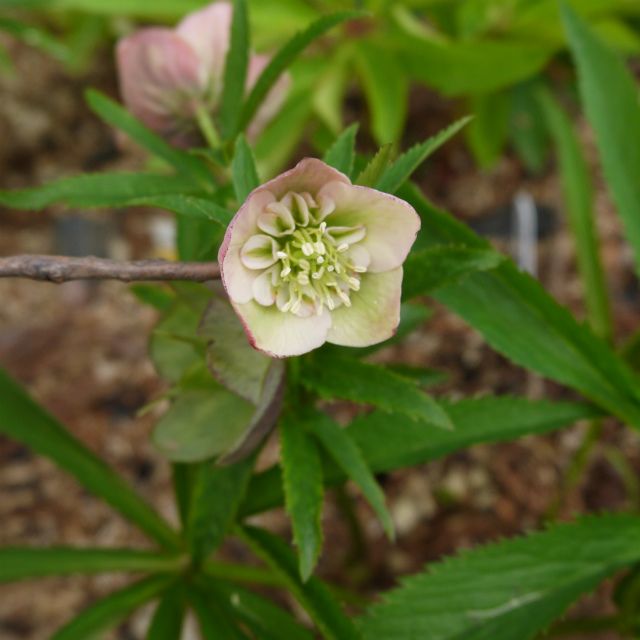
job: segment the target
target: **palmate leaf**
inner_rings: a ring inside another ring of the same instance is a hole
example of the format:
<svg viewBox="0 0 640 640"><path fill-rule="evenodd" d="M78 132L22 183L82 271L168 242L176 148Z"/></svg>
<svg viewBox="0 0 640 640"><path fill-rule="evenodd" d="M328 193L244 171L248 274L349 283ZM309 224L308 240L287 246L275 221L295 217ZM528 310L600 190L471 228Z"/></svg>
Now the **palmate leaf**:
<svg viewBox="0 0 640 640"><path fill-rule="evenodd" d="M346 129L338 136L333 144L327 151L323 159L326 163L350 177L352 173L355 159L355 140L359 125L358 123L354 123Z"/></svg>
<svg viewBox="0 0 640 640"><path fill-rule="evenodd" d="M371 607L360 623L364 639L408 640L529 640L546 627L582 594L595 588L602 579L640 559L640 549L636 543L640 533L640 517L624 515L605 515L581 519L575 523L556 526L547 531L517 539L482 547L429 567L426 573L403 580L401 586L384 595L382 602Z"/></svg>
<svg viewBox="0 0 640 640"><path fill-rule="evenodd" d="M528 435L546 433L581 420L601 416L601 412L586 404L562 402L535 401L509 396L489 397L469 399L443 405L457 428L453 431L435 430L402 414L390 414L379 411L357 418L346 430L360 450L366 463L374 473L384 472L420 464L479 443L499 442L512 440ZM240 509L241 516L246 516L279 506L283 502L282 483L279 467L275 466L253 477L245 500ZM342 483L347 476L337 467L333 465L325 467L323 474L326 484Z"/></svg>
<svg viewBox="0 0 640 640"><path fill-rule="evenodd" d="M579 83L582 100L589 120L595 131L605 176L625 228L627 238L635 255L636 273L640 276L640 218L638 214L640 207L640 106L637 83L618 55L607 47L574 12L569 6L562 3L562 16L570 47L578 67Z"/></svg>
<svg viewBox="0 0 640 640"><path fill-rule="evenodd" d="M108 503L162 545L172 548L179 548L180 542L174 530L111 469L100 459L66 431L56 420L30 398L26 392L4 372L0 369L0 432L20 442L52 460L65 471L71 474L88 490Z"/></svg>

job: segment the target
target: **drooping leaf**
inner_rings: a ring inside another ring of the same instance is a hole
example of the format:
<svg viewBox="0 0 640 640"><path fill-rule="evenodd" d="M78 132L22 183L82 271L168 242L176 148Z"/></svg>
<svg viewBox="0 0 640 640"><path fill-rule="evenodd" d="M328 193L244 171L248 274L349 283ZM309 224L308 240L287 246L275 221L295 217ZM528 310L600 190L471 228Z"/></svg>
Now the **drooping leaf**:
<svg viewBox="0 0 640 640"><path fill-rule="evenodd" d="M567 4L562 3L562 16L570 47L578 68L580 92L587 116L595 132L604 172L612 196L624 224L627 239L635 255L636 273L640 275L640 219L637 214L640 209L640 106L637 83L618 55L607 47L574 12Z"/></svg>
<svg viewBox="0 0 640 640"><path fill-rule="evenodd" d="M251 191L258 187L260 183L252 150L244 136L240 135L236 140L235 149L232 165L232 171L234 190L239 204L243 203Z"/></svg>
<svg viewBox="0 0 640 640"><path fill-rule="evenodd" d="M184 621L186 602L183 584L177 584L176 586L166 591L157 606L147 632L146 640L175 640L181 637L182 626Z"/></svg>
<svg viewBox="0 0 640 640"><path fill-rule="evenodd" d="M72 436L50 415L41 407L14 381L0 369L0 433L21 442L36 452L49 458L67 472L71 474L89 491L104 500L162 545L172 548L180 546L178 536L170 526L143 500L130 488L128 484L99 458Z"/></svg>
<svg viewBox="0 0 640 640"><path fill-rule="evenodd" d="M246 527L241 530L242 539L250 546L252 550L280 575L286 582L290 590L311 617L323 635L328 640L359 640L360 636L350 619L345 615L327 587L317 578L311 577L305 582L301 581L295 557L284 541L267 531L253 527Z"/></svg>
<svg viewBox="0 0 640 640"><path fill-rule="evenodd" d="M324 495L321 463L316 443L305 431L295 415L289 413L284 416L280 423L282 480L287 511L291 519L295 544L298 548L299 560L299 573L303 582L307 581L312 573L322 548L322 532L321 519Z"/></svg>
<svg viewBox="0 0 640 640"><path fill-rule="evenodd" d="M379 178L373 183L379 190L394 194L413 173L430 155L451 138L471 120L473 116L467 116L455 122L437 134L414 146L394 161L390 166L386 167Z"/></svg>
<svg viewBox="0 0 640 640"><path fill-rule="evenodd" d="M350 177L352 172L355 158L355 140L359 125L358 123L354 123L342 132L328 150L323 158L326 163Z"/></svg>
<svg viewBox="0 0 640 640"><path fill-rule="evenodd" d="M577 523L558 525L548 530L520 538L478 548L429 567L426 573L403 580L401 586L385 594L382 602L371 607L360 625L364 639L407 640L417 638L430 640L530 640L543 630L582 594L592 590L606 577L640 560L640 551L634 542L640 534L640 518L626 515L605 515L581 519Z"/></svg>

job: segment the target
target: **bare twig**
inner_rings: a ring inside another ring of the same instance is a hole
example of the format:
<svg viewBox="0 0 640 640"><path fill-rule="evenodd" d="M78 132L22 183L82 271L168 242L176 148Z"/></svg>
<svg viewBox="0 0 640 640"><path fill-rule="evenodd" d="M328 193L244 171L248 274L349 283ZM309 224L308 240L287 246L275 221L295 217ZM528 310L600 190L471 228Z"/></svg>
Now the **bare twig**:
<svg viewBox="0 0 640 640"><path fill-rule="evenodd" d="M154 260L123 262L93 257L75 257L32 255L19 255L0 259L0 278L22 278L59 283L75 280L85 280L108 279L127 282L136 281L188 281L203 282L220 278L220 271L217 263L173 262Z"/></svg>

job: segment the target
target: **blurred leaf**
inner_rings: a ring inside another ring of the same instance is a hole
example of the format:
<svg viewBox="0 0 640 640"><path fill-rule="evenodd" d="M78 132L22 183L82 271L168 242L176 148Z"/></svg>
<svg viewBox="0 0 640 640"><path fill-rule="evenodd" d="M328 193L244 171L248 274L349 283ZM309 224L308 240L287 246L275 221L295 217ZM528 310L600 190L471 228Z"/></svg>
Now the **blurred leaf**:
<svg viewBox="0 0 640 640"><path fill-rule="evenodd" d="M298 33L281 48L273 57L259 77L245 102L236 131L243 130L249 123L269 92L280 76L309 44L340 23L362 16L362 12L354 11L345 11L322 16L303 31Z"/></svg>
<svg viewBox="0 0 640 640"><path fill-rule="evenodd" d="M594 589L604 578L640 559L640 551L635 543L640 533L640 519L634 516L622 515L605 515L580 519L577 523L557 525L543 532L474 549L429 567L427 572L403 580L401 586L385 594L382 602L371 607L360 623L364 639L407 640L417 638L428 640L528 640L537 636L579 596Z"/></svg>
<svg viewBox="0 0 640 640"><path fill-rule="evenodd" d="M356 179L355 184L359 185L372 187L377 185L386 170L392 161L393 157L393 146L390 142L389 144L382 145L374 156L360 173Z"/></svg>
<svg viewBox="0 0 640 640"><path fill-rule="evenodd" d="M182 216L202 222L213 221L225 229L233 216L231 212L210 199L201 197L177 194L137 198L125 203L130 206L140 206L155 207L167 210ZM204 224L202 229L208 229Z"/></svg>
<svg viewBox="0 0 640 640"><path fill-rule="evenodd" d="M294 541L298 549L299 559L299 573L303 582L307 581L312 574L322 548L322 536L321 517L324 497L322 471L319 454L315 441L308 436L296 416L286 413L280 422L282 475L286 509L291 519Z"/></svg>
<svg viewBox="0 0 640 640"><path fill-rule="evenodd" d="M436 385L446 381L449 376L444 372L432 369L402 364L387 364L385 367L395 373L411 380L419 387L424 387Z"/></svg>
<svg viewBox="0 0 640 640"><path fill-rule="evenodd" d="M386 167L380 178L373 183L377 189L394 194L413 173L430 155L451 138L471 120L473 116L467 116L453 123L435 135L414 146L394 161L390 166Z"/></svg>
<svg viewBox="0 0 640 640"><path fill-rule="evenodd" d="M86 101L92 110L106 123L122 131L146 150L160 158L176 169L178 173L191 177L206 188L212 185L212 177L206 165L199 159L192 155L171 146L141 123L124 108L100 92L90 88L85 94Z"/></svg>
<svg viewBox="0 0 640 640"><path fill-rule="evenodd" d="M345 49L338 49L337 54L329 61L323 61L325 69L316 79L313 96L313 106L316 113L331 132L336 136L343 128L343 109L348 80L348 71L345 56L341 54Z"/></svg>
<svg viewBox="0 0 640 640"><path fill-rule="evenodd" d="M579 268L585 292L589 322L595 333L606 339L610 339L612 335L611 315L606 285L600 257L593 205L594 196L588 168L579 142L568 117L556 103L548 90L541 90L538 96L557 148L567 212L575 243Z"/></svg>
<svg viewBox="0 0 640 640"><path fill-rule="evenodd" d="M76 617L53 635L51 640L86 640L98 633L113 627L139 607L158 596L172 584L173 578L153 576L135 583L111 594L89 606Z"/></svg>
<svg viewBox="0 0 640 640"><path fill-rule="evenodd" d="M351 358L318 352L303 361L301 384L328 400L338 398L375 406L391 413L402 413L418 421L445 429L452 429L453 425L448 415L432 398L420 390L410 381L382 367Z"/></svg>
<svg viewBox="0 0 640 640"><path fill-rule="evenodd" d="M247 0L233 0L233 16L231 30L231 40L225 63L223 86L219 115L222 134L225 139L236 129L236 123L241 111L245 91L250 45L250 36L247 6Z"/></svg>
<svg viewBox="0 0 640 640"><path fill-rule="evenodd" d="M189 602L197 617L201 634L203 640L251 640L241 629L239 623L232 615L229 607L221 606L221 599L216 592L212 593L200 585L189 587L188 592Z"/></svg>
<svg viewBox="0 0 640 640"><path fill-rule="evenodd" d="M0 32L4 32L32 47L39 49L47 55L64 64L67 65L71 62L71 52L65 44L40 27L7 17L0 17Z"/></svg>
<svg viewBox="0 0 640 640"><path fill-rule="evenodd" d="M409 299L419 295L425 295L443 286L459 281L468 275L478 271L489 271L495 268L504 261L505 257L493 250L487 249L470 249L464 246L442 245L433 248L420 250L412 252L405 263L404 268L405 272L403 280L403 298Z"/></svg>
<svg viewBox="0 0 640 640"><path fill-rule="evenodd" d="M405 70L394 52L381 48L379 43L371 43L364 41L359 41L357 47L356 61L358 69L362 79L364 90L371 114L371 127L377 143L381 145L398 141L402 133L406 119L408 98L408 81Z"/></svg>
<svg viewBox="0 0 640 640"><path fill-rule="evenodd" d="M355 141L359 125L358 123L354 123L342 132L336 139L334 143L328 150L323 158L326 163L350 177L353 170L355 155Z"/></svg>
<svg viewBox="0 0 640 640"><path fill-rule="evenodd" d="M174 587L166 591L156 608L146 636L147 640L175 640L181 638L182 627L186 610L186 602L183 584L179 584Z"/></svg>
<svg viewBox="0 0 640 640"><path fill-rule="evenodd" d="M640 188L640 106L637 83L620 58L597 38L583 21L566 4L562 4L562 15L569 42L578 70L580 92L588 118L595 132L604 172L612 196L624 224L627 239L634 253L636 265L636 273L640 275Z"/></svg>
<svg viewBox="0 0 640 640"><path fill-rule="evenodd" d="M497 92L473 96L470 100L470 110L475 116L465 130L468 144L479 166L485 169L492 167L498 159L503 151L506 142L509 126L509 118L511 105L510 94L503 92Z"/></svg>
<svg viewBox="0 0 640 640"><path fill-rule="evenodd" d="M150 306L159 311L164 312L168 311L171 307L174 301L174 297L170 291L163 285L135 284L129 287L130 292L142 303Z"/></svg>
<svg viewBox="0 0 640 640"><path fill-rule="evenodd" d="M385 496L364 459L357 445L350 436L349 432L338 425L326 415L320 412L315 412L304 417L305 427L315 435L329 455L342 470L344 474L358 486L380 520L387 535L390 539L394 538L394 525L385 503Z"/></svg>
<svg viewBox="0 0 640 640"><path fill-rule="evenodd" d="M180 571L184 565L184 558L180 556L170 556L154 552L125 549L102 549L55 547L40 548L10 547L1 547L0 552L0 582L10 582L22 579L53 575L85 574L119 572L171 573Z"/></svg>
<svg viewBox="0 0 640 640"><path fill-rule="evenodd" d="M235 150L232 165L232 171L234 190L239 204L243 203L251 192L260 185L260 180L257 171L253 153L244 136L240 135L237 139L235 145Z"/></svg>
<svg viewBox="0 0 640 640"><path fill-rule="evenodd" d="M512 99L512 110L510 124L510 132L515 150L528 170L535 174L539 174L544 170L549 150L549 134L547 129L545 117L535 96L535 86L532 82L514 87Z"/></svg>
<svg viewBox="0 0 640 640"><path fill-rule="evenodd" d="M306 582L302 582L298 574L296 559L284 541L265 530L252 527L244 527L241 532L242 539L249 545L251 549L281 576L286 580L289 589L298 601L305 609L317 626L325 639L330 640L359 640L360 636L350 619L345 615L327 587L319 579L312 576Z"/></svg>
<svg viewBox="0 0 640 640"><path fill-rule="evenodd" d="M30 398L25 391L4 372L0 369L0 433L18 441L52 460L65 471L73 475L90 492L103 499L160 544L172 548L179 546L178 536L158 514L130 488L128 484L101 460L74 438L51 416Z"/></svg>

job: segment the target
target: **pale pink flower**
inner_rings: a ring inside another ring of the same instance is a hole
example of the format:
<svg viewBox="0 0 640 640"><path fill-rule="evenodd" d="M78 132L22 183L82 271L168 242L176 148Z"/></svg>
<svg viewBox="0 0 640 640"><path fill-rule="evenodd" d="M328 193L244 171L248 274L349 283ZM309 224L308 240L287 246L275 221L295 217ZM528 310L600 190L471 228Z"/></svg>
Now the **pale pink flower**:
<svg viewBox="0 0 640 640"><path fill-rule="evenodd" d="M226 55L229 49L233 7L229 2L219 1L188 15L174 29L158 27L145 28L119 41L116 56L122 99L131 113L152 129L178 145L186 146L192 141L196 129L194 120L197 107L202 106L211 116L215 114L222 93ZM256 137L283 104L290 82L289 74L282 74L249 124L249 137ZM254 85L260 73L269 61L269 56L250 55L247 77L247 92Z"/></svg>
<svg viewBox="0 0 640 640"><path fill-rule="evenodd" d="M403 264L420 228L420 220L414 209L405 201L371 188L353 185L345 175L317 159L307 158L290 170L254 190L231 221L218 256L224 286L253 346L274 357L301 355L326 343L362 347L381 342L394 335L399 319Z"/></svg>

